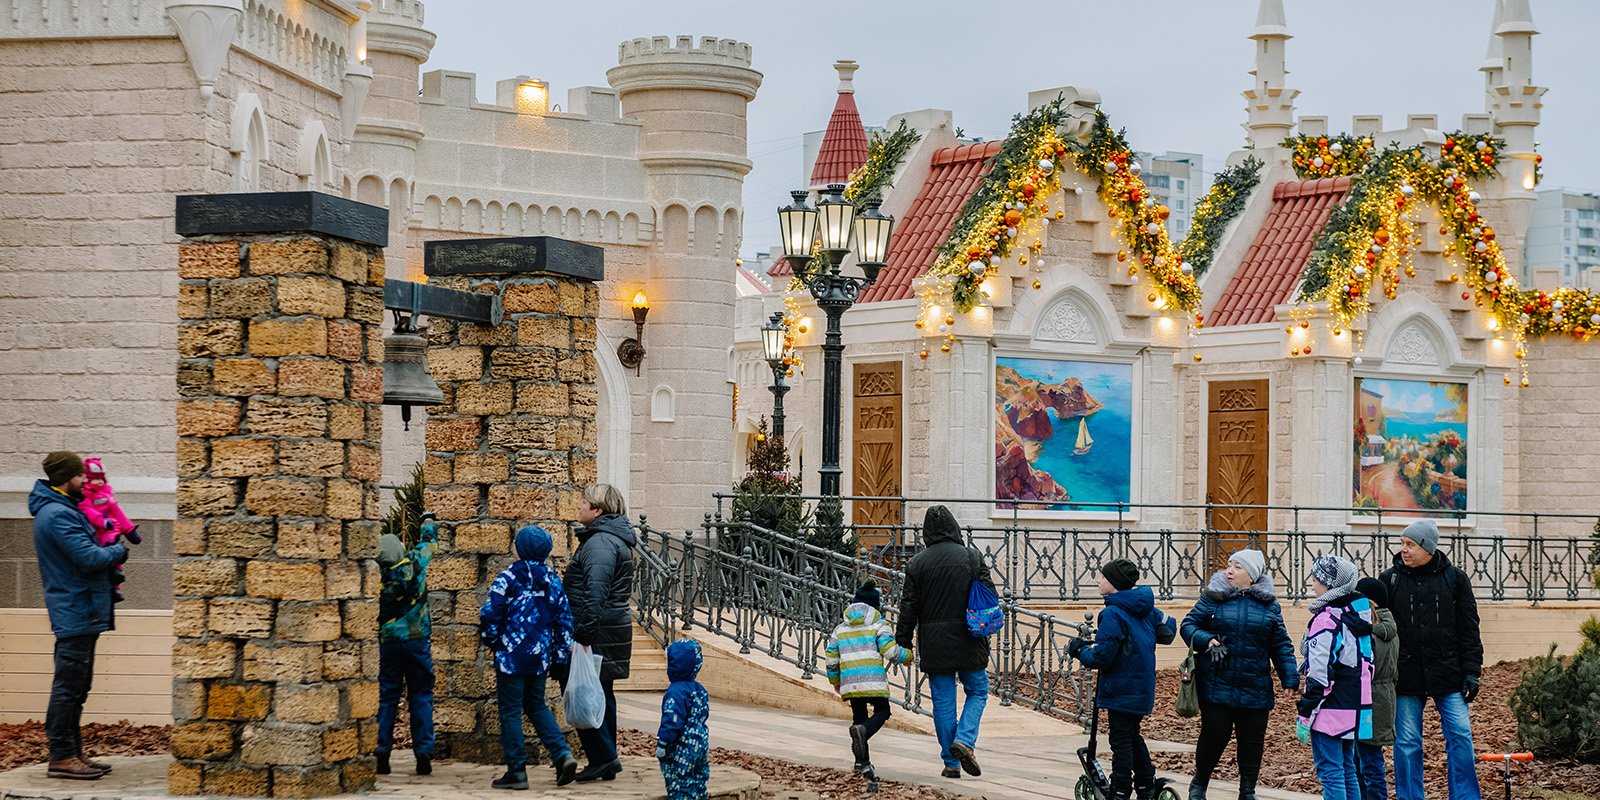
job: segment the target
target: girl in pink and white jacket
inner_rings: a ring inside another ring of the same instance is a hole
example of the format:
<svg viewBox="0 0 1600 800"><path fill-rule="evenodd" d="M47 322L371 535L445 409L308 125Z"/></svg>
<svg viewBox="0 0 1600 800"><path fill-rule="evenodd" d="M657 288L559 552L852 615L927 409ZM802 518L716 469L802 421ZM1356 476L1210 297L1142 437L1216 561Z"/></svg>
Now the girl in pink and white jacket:
<svg viewBox="0 0 1600 800"><path fill-rule="evenodd" d="M1334 556L1322 556L1311 565L1311 586L1319 596L1308 605L1313 615L1302 644L1304 677L1298 708L1298 735L1311 745L1324 800L1361 800L1359 772L1355 756L1356 741L1372 736L1372 689L1373 685L1372 606L1356 589L1360 571L1348 560Z"/></svg>
<svg viewBox="0 0 1600 800"><path fill-rule="evenodd" d="M100 458L86 458L84 462L86 480L82 488L83 498L78 505L93 527L100 545L108 546L125 536L132 544L140 544L142 539L138 532L138 526L132 523L120 507L108 480ZM121 602L123 598L119 587L125 580L122 571L122 565L118 565L112 576L114 602Z"/></svg>

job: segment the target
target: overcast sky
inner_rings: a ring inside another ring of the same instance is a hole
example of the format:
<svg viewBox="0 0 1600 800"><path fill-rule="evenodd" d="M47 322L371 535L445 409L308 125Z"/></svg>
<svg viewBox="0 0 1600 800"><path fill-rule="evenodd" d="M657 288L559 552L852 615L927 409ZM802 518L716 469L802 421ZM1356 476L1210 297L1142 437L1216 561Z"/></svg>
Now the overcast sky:
<svg viewBox="0 0 1600 800"><path fill-rule="evenodd" d="M480 99L492 103L495 81L525 73L549 81L553 102L564 104L568 88L604 84L621 40L650 35L711 35L749 42L764 82L749 109L749 150L755 167L745 180L746 256L777 242L776 209L801 182L801 135L825 127L836 94L835 59L859 61L856 99L865 124L878 125L897 112L926 108L949 109L968 135L999 139L1032 90L1070 85L1097 89L1104 109L1138 150L1202 152L1211 171L1243 143L1243 90L1249 88L1256 0L1053 0L1037 3L936 0L863 0L811 3L701 0L568 2L513 0L427 0L427 25L439 38L426 69L476 71ZM1386 128L1401 128L1408 113L1436 113L1444 130L1458 128L1461 114L1484 111L1482 65L1492 16L1493 0L1284 0L1292 39L1286 46L1290 86L1300 89L1296 115L1327 115L1332 132L1348 131L1352 114L1383 114ZM1600 3L1595 0L1531 0L1535 19L1534 80L1548 88L1539 134L1547 187L1600 191L1600 87L1594 54L1600 45Z"/></svg>

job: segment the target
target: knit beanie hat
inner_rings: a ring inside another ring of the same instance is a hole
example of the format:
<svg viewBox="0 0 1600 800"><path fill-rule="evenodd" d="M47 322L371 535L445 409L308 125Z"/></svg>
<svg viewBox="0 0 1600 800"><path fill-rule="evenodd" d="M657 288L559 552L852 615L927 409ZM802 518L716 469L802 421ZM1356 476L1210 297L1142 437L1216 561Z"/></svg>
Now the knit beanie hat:
<svg viewBox="0 0 1600 800"><path fill-rule="evenodd" d="M1389 607L1389 594L1388 587L1378 578L1366 577L1359 580L1356 586L1357 591L1368 599L1375 607L1384 608Z"/></svg>
<svg viewBox="0 0 1600 800"><path fill-rule="evenodd" d="M851 603L864 603L875 609L881 610L881 593L874 581L869 580L856 590Z"/></svg>
<svg viewBox="0 0 1600 800"><path fill-rule="evenodd" d="M53 452L47 455L43 462L43 467L48 483L54 487L59 487L64 485L73 478L83 474L85 469L83 460L73 452L63 450Z"/></svg>
<svg viewBox="0 0 1600 800"><path fill-rule="evenodd" d="M545 529L537 525L526 525L518 531L515 538L515 550L519 559L539 562L543 562L550 554L553 548L553 539Z"/></svg>
<svg viewBox="0 0 1600 800"><path fill-rule="evenodd" d="M1359 571L1352 562L1337 556L1321 556L1314 561L1310 573L1312 578L1324 585L1332 592L1346 592L1354 591L1359 577Z"/></svg>
<svg viewBox="0 0 1600 800"><path fill-rule="evenodd" d="M1136 585L1140 577L1140 570L1130 559L1116 559L1105 564L1101 569L1101 573L1113 587L1119 591L1131 589Z"/></svg>
<svg viewBox="0 0 1600 800"><path fill-rule="evenodd" d="M385 533L380 537L379 546L378 563L385 568L392 566L400 562L405 557L405 548L401 539L397 535Z"/></svg>
<svg viewBox="0 0 1600 800"><path fill-rule="evenodd" d="M1259 580L1265 569L1265 557L1261 551L1252 549L1242 549L1229 556L1230 561L1239 563L1246 572L1252 581Z"/></svg>
<svg viewBox="0 0 1600 800"><path fill-rule="evenodd" d="M1431 519L1423 519L1412 523L1403 530L1401 535L1414 542L1432 556L1436 551L1439 535L1437 523Z"/></svg>

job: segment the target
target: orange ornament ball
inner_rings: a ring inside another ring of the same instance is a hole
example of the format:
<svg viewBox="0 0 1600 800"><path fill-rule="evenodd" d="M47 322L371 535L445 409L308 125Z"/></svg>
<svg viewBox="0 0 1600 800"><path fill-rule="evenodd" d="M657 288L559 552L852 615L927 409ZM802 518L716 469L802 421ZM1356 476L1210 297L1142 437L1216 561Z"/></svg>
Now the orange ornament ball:
<svg viewBox="0 0 1600 800"><path fill-rule="evenodd" d="M929 350L924 349L920 351L919 356L921 359L926 360L929 356Z"/></svg>
<svg viewBox="0 0 1600 800"><path fill-rule="evenodd" d="M1197 363L1203 362L1203 357L1201 354L1197 353L1193 355L1193 360Z"/></svg>
<svg viewBox="0 0 1600 800"><path fill-rule="evenodd" d="M1036 279L1032 284L1032 289L1038 290L1042 288L1042 283Z"/></svg>

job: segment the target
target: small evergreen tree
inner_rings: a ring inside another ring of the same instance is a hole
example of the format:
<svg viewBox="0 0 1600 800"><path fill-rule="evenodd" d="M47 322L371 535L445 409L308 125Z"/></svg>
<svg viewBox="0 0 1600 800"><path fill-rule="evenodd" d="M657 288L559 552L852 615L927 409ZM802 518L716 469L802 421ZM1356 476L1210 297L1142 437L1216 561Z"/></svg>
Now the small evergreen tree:
<svg viewBox="0 0 1600 800"><path fill-rule="evenodd" d="M1592 617L1581 626L1584 640L1575 656L1565 659L1556 655L1553 644L1548 654L1532 660L1508 702L1517 720L1518 738L1521 744L1541 756L1600 763L1600 618Z"/></svg>
<svg viewBox="0 0 1600 800"><path fill-rule="evenodd" d="M781 439L768 435L767 420L763 417L759 420L755 443L747 457L745 477L735 486L732 507L732 519L791 537L801 537L805 521L804 505L800 497L802 489L799 479L788 472L789 457ZM737 549L743 542L736 537L729 537L721 542L725 549Z"/></svg>
<svg viewBox="0 0 1600 800"><path fill-rule="evenodd" d="M414 547L420 535L421 517L425 510L423 500L425 484L423 464L419 463L414 465L410 482L395 487L395 502L384 520L382 533L396 535L409 548Z"/></svg>

